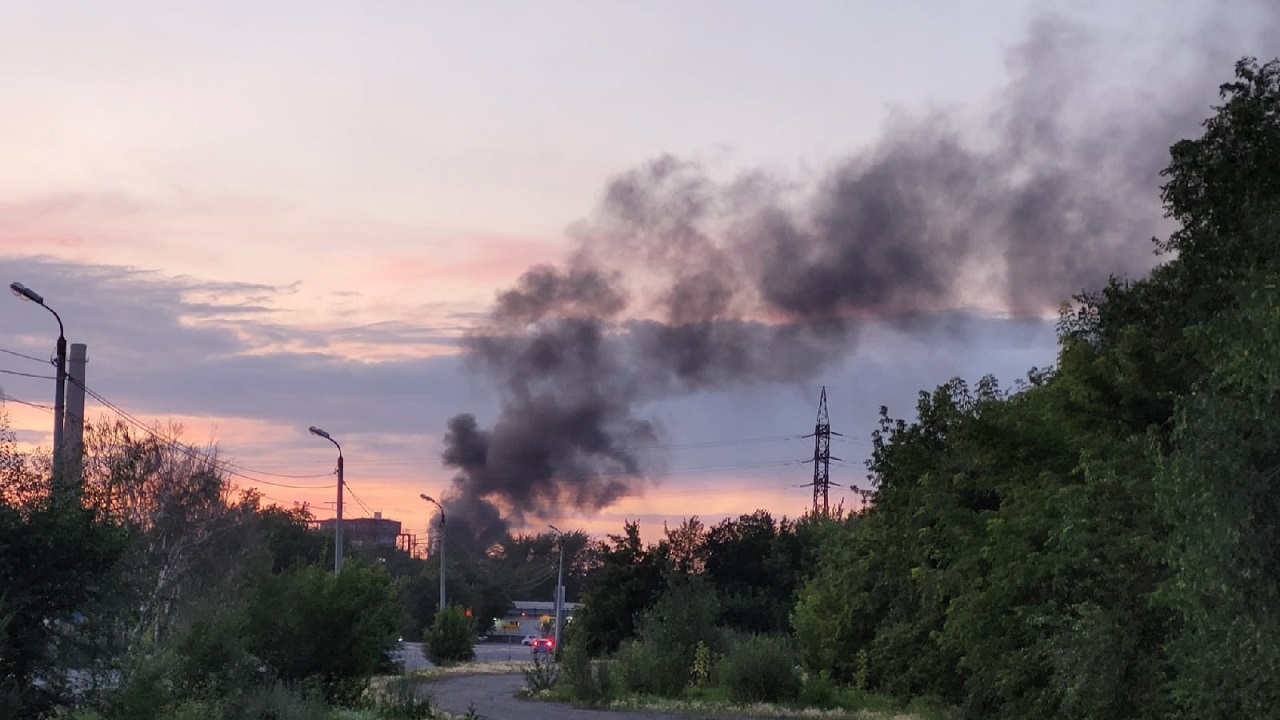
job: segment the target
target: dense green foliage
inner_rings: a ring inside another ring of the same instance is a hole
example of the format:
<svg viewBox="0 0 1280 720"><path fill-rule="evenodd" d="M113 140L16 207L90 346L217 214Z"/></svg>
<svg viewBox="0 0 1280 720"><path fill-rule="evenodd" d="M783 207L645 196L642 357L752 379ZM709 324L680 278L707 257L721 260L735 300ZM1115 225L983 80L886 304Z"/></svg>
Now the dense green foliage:
<svg viewBox="0 0 1280 720"><path fill-rule="evenodd" d="M323 536L308 530L306 511L261 506L254 491L233 499L215 452L186 451L157 433L138 436L125 424L92 425L87 432L83 499L51 494L45 458L19 453L0 415L0 667L0 716L16 718L42 717L74 707L95 708L109 719L289 716L282 708L293 708L310 718L329 701L350 704L360 697L370 677L391 667L389 652L396 638L400 607L393 583L381 565L353 560L339 578L328 567Z"/></svg>
<svg viewBox="0 0 1280 720"><path fill-rule="evenodd" d="M741 703L766 702L774 703L793 701L799 696L802 684L795 667L794 652L786 638L779 636L750 635L737 640L717 666L716 674L719 681L726 689L731 700Z"/></svg>
<svg viewBox="0 0 1280 720"><path fill-rule="evenodd" d="M1059 364L1053 372L1034 371L1016 393L1003 393L988 379L973 390L957 380L921 397L914 422L883 419L870 466L879 484L874 507L830 543L816 576L805 586L792 619L807 667L898 696L941 696L973 717L1252 717L1273 713L1280 697L1280 496L1275 473L1280 466L1280 306L1275 290L1280 281L1280 174L1280 66L1243 61L1202 138L1175 145L1164 191L1169 214L1182 224L1163 246L1177 255L1138 282L1114 282L1063 315Z"/></svg>
<svg viewBox="0 0 1280 720"><path fill-rule="evenodd" d="M647 639L646 619L690 577L700 577L699 595L716 600L719 628L775 632L788 614L807 683L782 695L829 699L850 692L942 701L963 718L1225 718L1270 716L1280 702L1280 383L1280 65L1241 61L1202 137L1175 144L1162 193L1168 214L1181 225L1160 247L1166 260L1144 279L1114 280L1063 309L1056 367L1032 371L1009 392L988 376L972 386L958 379L920 395L913 420L895 419L883 408L869 466L876 486L873 507L852 519L776 523L763 511L706 528L693 519L650 548L641 547L632 525L603 554L604 567L587 594L586 648L598 656L622 645L611 662L631 690L672 695L690 692L669 666L687 667L688 640L676 634ZM747 677L776 679L787 657L781 640L756 640L773 648L731 653L715 661L717 683L740 700L752 698Z"/></svg>
<svg viewBox="0 0 1280 720"><path fill-rule="evenodd" d="M92 512L44 502L24 510L0 503L0 717L15 717L42 712L56 704L67 692L69 666L64 658L73 657L86 664L94 661L94 648L83 641L83 627L91 620L84 614L106 603L108 593L119 577L117 564L126 547L127 535L119 525L99 521Z"/></svg>
<svg viewBox="0 0 1280 720"><path fill-rule="evenodd" d="M312 565L258 578L248 589L246 615L249 650L273 669L277 677L288 682L316 681L328 700L351 701L363 690L362 681L375 674L392 670L389 654L396 641L399 618L398 601L389 577L380 566L348 564L340 575Z"/></svg>
<svg viewBox="0 0 1280 720"><path fill-rule="evenodd" d="M466 616L464 609L455 605L447 608L442 612L436 614L432 624L425 634L423 653L433 663L439 665L449 665L474 659L474 641L476 633L472 618Z"/></svg>
<svg viewBox="0 0 1280 720"><path fill-rule="evenodd" d="M609 542L600 551L601 566L583 600L584 604L574 621L575 638L592 656L616 650L624 640L634 635L637 615L656 601L665 585L662 560L652 549L643 548L637 523L626 523L623 535L610 535Z"/></svg>
<svg viewBox="0 0 1280 720"><path fill-rule="evenodd" d="M707 687L719 660L730 652L734 633L785 632L796 594L823 542L842 523L855 521L838 512L835 518L807 516L798 520L775 520L766 510L722 520L709 528L693 517L675 528L667 528L661 541L646 547L640 541L638 524L631 523L596 551L602 566L591 576L582 609L574 620L565 653L565 680L578 700L595 703L608 698L616 691L676 698L693 687ZM776 645L774 637L745 643L729 676L736 684L729 692L749 695L758 691L749 689L761 668L785 665L788 676L757 692L779 699L795 698L800 683L793 674L794 652L785 642ZM767 657L748 659L744 654L762 646L770 651ZM608 658L592 664L590 657Z"/></svg>

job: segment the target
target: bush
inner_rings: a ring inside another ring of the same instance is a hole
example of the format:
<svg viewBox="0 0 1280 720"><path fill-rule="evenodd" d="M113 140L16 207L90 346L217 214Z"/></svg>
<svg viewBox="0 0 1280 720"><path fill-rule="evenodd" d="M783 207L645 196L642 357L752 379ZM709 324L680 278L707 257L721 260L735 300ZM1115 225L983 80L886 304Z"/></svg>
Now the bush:
<svg viewBox="0 0 1280 720"><path fill-rule="evenodd" d="M250 650L270 667L281 680L318 687L330 702L349 705L360 697L369 676L395 668L389 655L396 641L400 607L389 576L380 567L350 563L339 576L313 565L257 578L248 592L247 627Z"/></svg>
<svg viewBox="0 0 1280 720"><path fill-rule="evenodd" d="M50 502L17 507L0 498L0 717L39 717L60 705L73 704L74 697L68 677L73 665L68 650L86 640L77 629L76 614L102 610L123 566L119 562L127 547L127 533L123 528L99 520L92 511ZM0 432L8 428L0 417ZM6 445L4 436L0 434L0 446ZM14 458L0 457L5 463Z"/></svg>
<svg viewBox="0 0 1280 720"><path fill-rule="evenodd" d="M312 720L325 717L326 707L322 701L316 697L307 697L279 683L258 687L246 694L235 713L228 716L244 720Z"/></svg>
<svg viewBox="0 0 1280 720"><path fill-rule="evenodd" d="M126 673L123 683L109 699L107 716L113 718L142 719L156 717L163 709L172 705L175 701L172 678L175 661L168 653L161 653L137 663Z"/></svg>
<svg viewBox="0 0 1280 720"><path fill-rule="evenodd" d="M227 716L219 702L207 700L188 699L182 702L169 714L163 716L165 720L226 720Z"/></svg>
<svg viewBox="0 0 1280 720"><path fill-rule="evenodd" d="M400 677L391 679L371 694L371 706L377 713L380 720L423 720L435 717L429 698L423 694L420 681L412 677Z"/></svg>
<svg viewBox="0 0 1280 720"><path fill-rule="evenodd" d="M544 654L534 654L532 665L523 669L527 690L531 695L535 695L545 690L549 690L559 682L560 676L560 667Z"/></svg>
<svg viewBox="0 0 1280 720"><path fill-rule="evenodd" d="M212 700L235 699L259 681L257 669L262 663L247 651L243 623L243 615L234 611L207 609L200 613L176 635L172 643L171 663L167 669L176 696L182 698L199 698Z"/></svg>
<svg viewBox="0 0 1280 720"><path fill-rule="evenodd" d="M756 635L739 640L717 666L717 676L721 685L734 702L783 702L796 700L801 689L801 681L795 670L794 654L787 639L779 636L762 636Z"/></svg>
<svg viewBox="0 0 1280 720"><path fill-rule="evenodd" d="M602 704L613 696L607 662L592 662L585 643L570 632L558 653L561 672L561 680L567 685L574 700L591 705Z"/></svg>
<svg viewBox="0 0 1280 720"><path fill-rule="evenodd" d="M827 673L807 673L803 679L799 697L802 704L807 707L832 708L839 704L839 688Z"/></svg>
<svg viewBox="0 0 1280 720"><path fill-rule="evenodd" d="M640 640L627 640L623 644L613 658L613 665L624 688L630 692L671 697L679 696L689 683L691 663L685 659L684 648Z"/></svg>
<svg viewBox="0 0 1280 720"><path fill-rule="evenodd" d="M183 717L217 717L223 714L223 709L237 703L262 680L258 671L261 662L247 651L243 628L243 615L233 608L201 608L194 613L194 617L154 654L134 661L125 674L124 681L109 701L110 716L122 718Z"/></svg>
<svg viewBox="0 0 1280 720"><path fill-rule="evenodd" d="M654 606L642 614L638 622L637 637L642 641L679 649L686 669L693 665L695 647L701 642L717 653L726 650L725 634L718 626L721 615L721 606L714 589L699 576L673 580L672 586L662 595Z"/></svg>
<svg viewBox="0 0 1280 720"><path fill-rule="evenodd" d="M475 659L474 647L475 629L472 619L466 616L464 610L457 606L450 606L443 611L438 613L432 625L424 634L423 652L427 659L437 665L447 665Z"/></svg>
<svg viewBox="0 0 1280 720"><path fill-rule="evenodd" d="M723 633L716 624L720 614L720 606L713 590L697 576L676 582L652 608L644 612L638 623L637 638L623 643L613 660L623 686L629 691L671 697L678 696L690 683L699 646L706 648L708 661L713 651L725 645Z"/></svg>

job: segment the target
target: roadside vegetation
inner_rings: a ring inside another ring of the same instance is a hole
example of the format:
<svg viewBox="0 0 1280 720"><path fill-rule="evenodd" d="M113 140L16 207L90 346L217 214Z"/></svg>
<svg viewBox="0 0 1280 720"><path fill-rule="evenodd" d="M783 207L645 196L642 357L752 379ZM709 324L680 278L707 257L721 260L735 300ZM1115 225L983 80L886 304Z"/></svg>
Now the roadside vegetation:
<svg viewBox="0 0 1280 720"><path fill-rule="evenodd" d="M297 718L435 718L418 677L387 683L388 674L399 672L391 656L400 639L426 640L423 654L442 666L471 660L478 629L474 617L501 617L513 597L551 597L559 551L558 535L513 536L490 548L454 547L449 572L450 599L459 604L436 613L439 564L393 548L347 548L344 571L335 577L332 536L314 531L309 510L265 504L259 492L236 490L215 448L183 445L178 427L142 430L124 421L103 420L87 426L81 495L52 495L48 452L22 453L0 411L0 717L19 719L57 716L117 720ZM586 534L565 533L566 585L572 599L594 564Z"/></svg>
<svg viewBox="0 0 1280 720"><path fill-rule="evenodd" d="M876 487L872 507L858 515L776 522L764 511L706 528L693 519L646 548L633 524L609 540L561 654L562 680L544 695L600 706L772 703L785 707L897 708L923 717L1002 718L1231 718L1272 716L1280 700L1280 482L1280 64L1240 61L1201 137L1173 145L1161 197L1179 228L1156 244L1165 261L1143 279L1116 279L1062 309L1056 367L1032 370L1010 390L988 377L972 385L958 379L920 395L914 419L897 419L883 408L868 467Z"/></svg>

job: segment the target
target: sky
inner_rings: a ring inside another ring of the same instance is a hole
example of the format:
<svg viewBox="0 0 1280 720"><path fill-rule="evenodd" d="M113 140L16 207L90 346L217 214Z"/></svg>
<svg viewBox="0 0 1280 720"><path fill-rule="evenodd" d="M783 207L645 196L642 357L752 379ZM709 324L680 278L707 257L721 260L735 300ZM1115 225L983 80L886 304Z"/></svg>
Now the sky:
<svg viewBox="0 0 1280 720"><path fill-rule="evenodd" d="M1158 192L1169 143L1195 135L1236 59L1276 48L1276 12L1262 1L1074 2L580 2L363 3L0 2L0 279L33 287L64 319L68 340L88 344L88 387L141 422L180 423L190 443L216 442L240 484L332 517L334 448L306 428L326 428L344 447L348 517L380 512L423 538L434 510L418 494L440 497L481 532L490 509L516 530L539 532L549 523L606 534L635 519L648 537L692 514L710 522L760 508L793 518L811 506L812 438L819 393L826 386L833 431L832 502L857 508L878 409L911 419L918 393L951 379L996 375L1004 386L1055 360L1055 324L1061 304L1112 276L1139 277L1157 261L1150 238L1167 234ZM24 376L47 374L57 326L38 306L0 300L0 379L11 424L25 447L51 444L51 380ZM112 418L115 411L90 401L89 420Z"/></svg>

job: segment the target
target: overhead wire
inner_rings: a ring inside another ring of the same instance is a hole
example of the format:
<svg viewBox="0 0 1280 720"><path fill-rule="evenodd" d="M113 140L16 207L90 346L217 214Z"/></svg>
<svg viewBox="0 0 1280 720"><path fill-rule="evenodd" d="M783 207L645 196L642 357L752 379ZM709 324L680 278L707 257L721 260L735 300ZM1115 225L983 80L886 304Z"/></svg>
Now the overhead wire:
<svg viewBox="0 0 1280 720"><path fill-rule="evenodd" d="M26 406L42 410L49 412L53 412L54 408L50 406L29 402L9 395L0 390L0 401L11 401Z"/></svg>
<svg viewBox="0 0 1280 720"><path fill-rule="evenodd" d="M41 363L50 363L50 360L46 358L44 359L39 358L15 351L2 348L0 348L0 353L2 353Z"/></svg>
<svg viewBox="0 0 1280 720"><path fill-rule="evenodd" d="M57 377L50 375L41 375L10 370L0 369L0 374L4 374L46 380L53 380Z"/></svg>
<svg viewBox="0 0 1280 720"><path fill-rule="evenodd" d="M165 434L141 420L74 378L68 378L89 395L134 427L192 457L198 456L233 476L247 481L269 486L299 490L323 490L336 488L336 484L312 485L296 485L265 480L256 475L266 475L272 477L305 479L325 477L331 473L309 475L276 473L249 467L227 460L220 459ZM805 461L766 461L762 462L703 466L670 470L643 475L650 480L684 475L705 474L736 470L749 470L786 467L800 464ZM801 435L783 435L766 437L710 441L691 443L646 446L639 449L695 449L770 443L805 438ZM711 495L725 492L727 488L719 487L714 490L694 490L666 492L630 492L621 494L617 497L662 497ZM350 483L343 481L353 498L368 516L373 516L373 510L352 488ZM52 408L0 394L0 398L48 411ZM636 473L620 471L612 473L602 473L600 477L639 477ZM41 362L45 361L12 351L5 352ZM335 512L332 508L316 508L326 512ZM751 487L727 489L757 489Z"/></svg>
<svg viewBox="0 0 1280 720"><path fill-rule="evenodd" d="M671 450L696 449L755 444L760 444L798 439L802 439L804 435L787 435L762 438L754 438L731 440L713 440L691 443L660 445L645 445L637 446L635 450Z"/></svg>
<svg viewBox="0 0 1280 720"><path fill-rule="evenodd" d="M363 509L368 517L372 517L374 513L355 492L349 482L344 481L344 485L346 489L356 501L359 506Z"/></svg>
<svg viewBox="0 0 1280 720"><path fill-rule="evenodd" d="M807 438L803 435L784 435L768 437L703 441L691 443L654 445L639 445L628 448L634 451L699 449L743 445L760 444ZM422 461L418 460L368 460L361 462L362 466L387 466L420 465ZM258 468L253 468L252 473L284 477L313 477L311 476L297 476L267 472Z"/></svg>
<svg viewBox="0 0 1280 720"><path fill-rule="evenodd" d="M296 485L269 481L246 473L254 471L226 460L223 460L169 436L150 426L108 400L98 393L76 379L69 377L68 379L100 403L115 413L131 425L193 458L197 456L217 467L229 475L270 486L292 489L327 489L336 487L336 483L331 485Z"/></svg>

